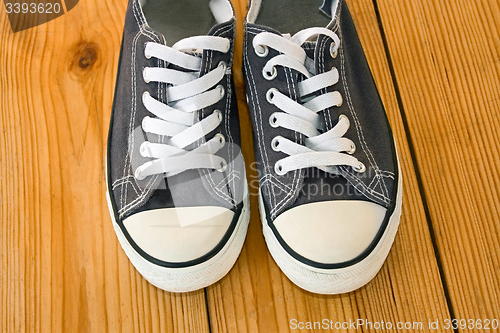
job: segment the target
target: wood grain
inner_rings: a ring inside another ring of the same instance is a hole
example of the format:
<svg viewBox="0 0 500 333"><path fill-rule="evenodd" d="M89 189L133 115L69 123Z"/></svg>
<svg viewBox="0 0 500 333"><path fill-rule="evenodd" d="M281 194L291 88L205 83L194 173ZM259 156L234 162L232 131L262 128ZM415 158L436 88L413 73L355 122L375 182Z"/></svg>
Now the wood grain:
<svg viewBox="0 0 500 333"><path fill-rule="evenodd" d="M378 0L380 12L390 51L413 144L432 223L436 233L436 241L442 257L444 276L450 290L450 297L457 318L472 319L498 318L500 314L499 286L500 270L499 179L497 172L500 168L499 148L500 78L500 6L499 1L413 1L409 0L401 1Z"/></svg>
<svg viewBox="0 0 500 333"><path fill-rule="evenodd" d="M31 30L12 34L5 11L0 10L1 41L0 58L1 148L0 175L1 179L0 290L1 299L0 326L4 332L42 331L47 332L121 332L205 332L209 330L204 291L180 295L166 293L147 283L132 266L119 245L111 223L105 197L104 154L126 5L126 1L84 1L63 17Z"/></svg>
<svg viewBox="0 0 500 333"><path fill-rule="evenodd" d="M290 332L290 320L295 319L302 322L320 321L324 318L342 322L360 318L372 321L390 321L395 324L400 321L422 321L427 325L429 319L442 320L449 317L418 187L390 75L374 8L370 0L348 2L377 84L388 112L399 150L404 180L404 202L401 226L393 248L386 263L377 277L365 287L353 293L331 296L317 295L306 292L292 284L279 269L269 254L264 241L257 206L257 176L254 167L251 124L243 93L239 94L240 119L243 135L242 149L246 159L248 176L252 197L252 213L248 236L241 255L234 269L220 282L208 288L208 299L213 332ZM246 1L234 2L240 27L246 12ZM244 91L244 83L238 80L242 74L234 73L238 92ZM242 35L238 34L239 40L237 44L242 45ZM237 50L236 59L241 57L241 51ZM236 73L241 67L235 66Z"/></svg>

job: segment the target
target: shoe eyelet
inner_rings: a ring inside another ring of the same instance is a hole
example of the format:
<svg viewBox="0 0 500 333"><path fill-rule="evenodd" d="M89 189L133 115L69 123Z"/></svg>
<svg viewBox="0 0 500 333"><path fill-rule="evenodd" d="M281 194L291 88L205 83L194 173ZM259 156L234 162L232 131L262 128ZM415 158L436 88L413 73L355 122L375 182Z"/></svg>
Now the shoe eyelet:
<svg viewBox="0 0 500 333"><path fill-rule="evenodd" d="M274 128L278 127L277 120L278 120L276 116L277 113L276 112L272 114L271 114L269 118L269 124Z"/></svg>
<svg viewBox="0 0 500 333"><path fill-rule="evenodd" d="M141 126L144 132L148 132L147 123L148 122L150 117L149 116L145 116L142 121L141 124Z"/></svg>
<svg viewBox="0 0 500 333"><path fill-rule="evenodd" d="M335 105L334 106L338 107L342 106L343 102L343 98L341 93L338 91L334 91L333 94L334 94L334 98L338 98L337 97L341 100Z"/></svg>
<svg viewBox="0 0 500 333"><path fill-rule="evenodd" d="M350 150L347 152L352 155L353 154L354 154L356 150L356 146L354 142L352 142L351 145Z"/></svg>
<svg viewBox="0 0 500 333"><path fill-rule="evenodd" d="M339 121L338 119L339 123L340 121L344 121L346 122L348 127L350 127L350 122L348 117L343 114L342 113L339 117Z"/></svg>
<svg viewBox="0 0 500 333"><path fill-rule="evenodd" d="M281 136L277 136L273 138L271 142L271 146L273 150L278 152L282 150L279 149L279 140L283 138Z"/></svg>
<svg viewBox="0 0 500 333"><path fill-rule="evenodd" d="M266 97L267 101L271 104L274 104L273 99L275 95L278 91L276 88L270 88L266 93Z"/></svg>
<svg viewBox="0 0 500 333"><path fill-rule="evenodd" d="M142 73L144 82L146 83L150 83L150 81L146 79L146 73L147 67L144 67Z"/></svg>
<svg viewBox="0 0 500 333"><path fill-rule="evenodd" d="M262 73L263 77L267 80L270 81L277 77L277 72L276 67L273 66L271 72L265 70L265 68L263 68Z"/></svg>
<svg viewBox="0 0 500 333"><path fill-rule="evenodd" d="M278 175L282 175L286 174L286 173L283 168L281 164L278 162L276 162L274 168L276 174Z"/></svg>
<svg viewBox="0 0 500 333"><path fill-rule="evenodd" d="M226 71L227 67L227 63L223 61L220 61L218 65L218 67L222 67L224 69L224 73Z"/></svg>
<svg viewBox="0 0 500 333"><path fill-rule="evenodd" d="M225 160L224 160L220 162L220 168L216 169L217 171L222 172L226 171L227 167L227 164Z"/></svg>
<svg viewBox="0 0 500 333"><path fill-rule="evenodd" d="M219 121L222 121L223 118L222 113L220 110L217 109L212 112L216 114Z"/></svg>
<svg viewBox="0 0 500 333"><path fill-rule="evenodd" d="M151 55L146 52L147 47L150 42L145 42L144 45L144 55L146 59L150 59L151 57Z"/></svg>
<svg viewBox="0 0 500 333"><path fill-rule="evenodd" d="M223 146L224 146L224 145L226 141L224 135L220 134L222 133L218 133L214 136L217 137L220 145Z"/></svg>
<svg viewBox="0 0 500 333"><path fill-rule="evenodd" d="M147 153L149 149L149 144L151 144L147 141L144 141L140 146L139 151L141 156L144 157L149 157L149 154L145 154Z"/></svg>
<svg viewBox="0 0 500 333"><path fill-rule="evenodd" d="M218 85L217 88L218 90L219 88L219 94L221 98L224 96L225 92L225 90L223 86L222 85Z"/></svg>
<svg viewBox="0 0 500 333"><path fill-rule="evenodd" d="M256 45L254 48L254 50L257 55L258 56L262 58L267 56L269 52L269 50L267 46L265 45ZM262 51L258 51L259 47Z"/></svg>
<svg viewBox="0 0 500 333"><path fill-rule="evenodd" d="M145 177L140 174L141 172L141 167L138 167L134 172L134 176L136 179L140 181L145 179L147 177Z"/></svg>
<svg viewBox="0 0 500 333"><path fill-rule="evenodd" d="M335 42L332 42L330 45L330 55L334 60L338 55L338 49L335 44Z"/></svg>
<svg viewBox="0 0 500 333"><path fill-rule="evenodd" d="M147 91L145 91L142 96L142 101L143 105L145 105L145 101L148 96L150 96L150 93Z"/></svg>
<svg viewBox="0 0 500 333"><path fill-rule="evenodd" d="M354 170L359 173L362 173L366 171L366 166L361 162L360 161L357 167L353 167Z"/></svg>

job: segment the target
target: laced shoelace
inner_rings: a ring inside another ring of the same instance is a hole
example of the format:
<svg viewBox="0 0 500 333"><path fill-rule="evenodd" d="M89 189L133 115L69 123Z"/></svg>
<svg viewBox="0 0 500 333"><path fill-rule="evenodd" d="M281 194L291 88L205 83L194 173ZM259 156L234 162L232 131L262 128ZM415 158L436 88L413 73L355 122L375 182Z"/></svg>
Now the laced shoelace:
<svg viewBox="0 0 500 333"><path fill-rule="evenodd" d="M342 165L350 166L359 173L366 171L365 165L352 155L356 149L354 142L344 136L350 126L349 119L344 115L340 115L337 124L328 131L321 133L322 126L319 112L335 106L340 106L343 100L340 92L336 91L318 94L322 89L335 85L339 80L339 72L335 67L328 71L320 74L315 73L314 60L308 57L301 45L313 36L325 35L333 39L330 49L330 53L333 58L337 56L340 40L334 32L325 28L311 28L300 31L292 36L262 32L253 39L253 46L256 54L261 57L267 57L270 47L281 53L267 61L261 74L268 80L273 80L277 75L276 66L288 67L300 73L306 78L298 82L299 91L302 104L297 102L274 88L270 88L266 94L267 101L283 111L272 113L268 121L272 127L281 127L301 133L305 136L303 145L292 141L281 136L274 137L271 144L273 150L290 155L277 161L274 167L276 174L283 175L290 171L304 168L315 167L329 173L336 173L336 167Z"/></svg>
<svg viewBox="0 0 500 333"><path fill-rule="evenodd" d="M183 71L170 68L146 67L143 71L144 82L159 82L166 83L167 105L152 97L146 90L142 97L143 106L157 118L147 116L142 119L142 128L145 132L167 137L165 143L143 142L140 147L140 155L153 159L137 167L133 175L139 180L155 174L162 174L166 177L175 175L190 169L198 169L203 168L214 169L222 172L226 169L227 163L222 157L215 155L225 144L225 138L221 133L217 134L210 140L191 150L186 149L216 129L222 121L222 113L218 109L198 122L195 112L215 104L223 98L225 93L223 86L218 84L226 75L227 66L226 62L220 62L217 67L204 75L200 76L202 58L184 52L195 50L212 50L227 53L231 45L227 38L212 36L196 36L183 39L170 47L158 43L148 42L145 48L145 58L154 57L188 71Z"/></svg>

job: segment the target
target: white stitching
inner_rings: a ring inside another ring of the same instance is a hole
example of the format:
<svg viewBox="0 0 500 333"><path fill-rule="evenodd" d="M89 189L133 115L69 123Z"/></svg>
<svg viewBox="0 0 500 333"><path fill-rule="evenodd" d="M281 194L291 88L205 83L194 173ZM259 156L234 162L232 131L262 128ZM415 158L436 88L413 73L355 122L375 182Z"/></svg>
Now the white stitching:
<svg viewBox="0 0 500 333"><path fill-rule="evenodd" d="M257 103L259 108L255 108L254 100L252 98L252 103L261 121L260 122L256 120L256 125L258 142L262 149L261 150L261 155L265 156L266 160L264 164L264 172L270 174L271 178L263 181L260 185L261 188L266 183L269 195L272 196L274 204L274 208L272 208L270 213L272 217L277 214L274 213L289 202L285 200L292 200L296 191L295 187L298 186L298 181L301 179L297 177L300 172L295 169L292 181L292 187L288 192L286 196L276 203L276 199L274 191L271 191L268 182L277 187L275 180L279 180L271 174L267 152L263 138L264 135L260 136L260 130L264 133L263 129L259 129L259 125L262 126L262 117L259 100L258 101L257 93L255 93ZM256 35L261 32L266 32L266 30L244 25L248 33ZM248 59L245 53L245 60L246 62L245 66L248 70L249 76L252 80L250 88L255 89L255 82L253 78L253 73L251 73ZM294 80L289 78L288 74L285 68L285 73L287 80L287 84L290 95L295 94L295 90L290 87L290 80L294 87ZM248 43L246 37L245 41L244 50L248 50ZM300 139L295 132L295 134L296 142ZM253 95L252 91L249 92Z"/></svg>
<svg viewBox="0 0 500 333"><path fill-rule="evenodd" d="M292 182L292 187L290 191L289 190L285 196L277 203L273 207L270 212L272 220L276 217L278 211L290 201L294 198L296 189L298 185L300 178L297 178L298 173L303 171L294 170ZM295 97L295 100L297 100L297 96L295 90L295 86L291 69L285 68L284 72L286 76L287 81L287 85L289 92L290 97ZM300 136L296 131L294 134L295 138L295 142L303 143ZM270 182L275 186L276 186L271 177ZM291 82L293 89L290 88L289 82ZM275 196L273 190L273 196Z"/></svg>
<svg viewBox="0 0 500 333"><path fill-rule="evenodd" d="M227 194L216 186L211 173L203 169L202 173L208 181L208 183L212 188L215 194L216 194L222 199L232 205L236 205L236 198L232 198ZM235 24L233 23L229 26L225 26L220 28L214 32L214 36L215 34L221 35L227 32L232 30ZM210 50L210 59L208 67L211 68L213 61L213 56L214 52ZM226 105L228 104L227 99L229 98L229 94L226 94Z"/></svg>
<svg viewBox="0 0 500 333"><path fill-rule="evenodd" d="M380 170L364 138L363 132L355 111L353 106L349 91L345 74L345 60L343 48L340 49L341 63L341 73L348 106L354 121L358 135L358 138L361 144L363 150L368 159L371 166L375 169L376 175L379 175ZM351 175L357 182L361 182L365 187L366 185L357 176ZM386 192L388 193L385 181L381 181ZM383 193L378 193L385 199L388 197ZM342 41L342 33L339 29L340 38ZM348 171L341 166L341 167L338 169Z"/></svg>
<svg viewBox="0 0 500 333"><path fill-rule="evenodd" d="M248 46L248 36L245 36L244 40L243 55L244 64L246 69L247 77L251 79L251 82L249 82L249 90L250 96L255 98L249 98L252 102L253 107L256 111L256 125L255 127L257 131L257 143L261 149L259 150L260 154L263 158L265 160L263 164L264 168L264 174L269 168L269 158L267 155L267 150L265 150L263 139L262 116L260 103L256 91L256 86L255 82L248 58L247 53L249 49ZM255 29L245 24L245 27L247 31L247 35L251 33L248 29ZM267 184L268 193L271 193L270 188L268 184ZM260 30L261 32L265 30Z"/></svg>
<svg viewBox="0 0 500 333"><path fill-rule="evenodd" d="M136 105L136 76L135 74L137 41L140 35L143 35L150 38L151 40L158 41L158 37L153 33L150 32L145 29L145 22L143 22L137 14L137 5L135 1L133 4L133 13L139 27L139 31L134 38L133 42L131 63L132 85L132 113L129 124L129 140L132 139L131 146L131 150L127 150L123 174L125 176L127 172L131 173L131 166L128 159L131 158L134 149L135 137L133 134L135 121ZM123 186L121 189L121 208L118 215L123 216L128 211L141 203L147 195L152 186L156 181L158 177L155 174L146 185L140 195L129 203L127 203L128 191L128 186ZM140 186L134 176L134 179L137 185L140 189Z"/></svg>

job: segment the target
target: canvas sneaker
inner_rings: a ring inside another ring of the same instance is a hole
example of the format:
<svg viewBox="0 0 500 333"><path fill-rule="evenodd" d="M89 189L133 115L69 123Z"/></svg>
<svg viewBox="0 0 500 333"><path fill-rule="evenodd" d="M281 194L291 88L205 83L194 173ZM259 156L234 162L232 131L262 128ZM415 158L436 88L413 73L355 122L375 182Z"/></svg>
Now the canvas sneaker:
<svg viewBox="0 0 500 333"><path fill-rule="evenodd" d="M107 198L114 227L121 245L135 267L149 282L162 289L174 292L185 292L205 287L217 281L230 270L238 256L245 238L249 219L249 207L244 164L240 148L239 120L231 71L235 31L235 20L233 8L228 0L188 0L184 1L164 0L130 0L126 14L107 149Z"/></svg>
<svg viewBox="0 0 500 333"><path fill-rule="evenodd" d="M402 198L401 177L396 150L390 126L345 1L251 0L245 24L244 64L247 98L254 129L256 158L259 174L260 209L264 235L269 249L276 262L291 281L307 291L325 294L334 294L352 291L369 282L380 269L387 256L399 225Z"/></svg>

